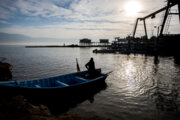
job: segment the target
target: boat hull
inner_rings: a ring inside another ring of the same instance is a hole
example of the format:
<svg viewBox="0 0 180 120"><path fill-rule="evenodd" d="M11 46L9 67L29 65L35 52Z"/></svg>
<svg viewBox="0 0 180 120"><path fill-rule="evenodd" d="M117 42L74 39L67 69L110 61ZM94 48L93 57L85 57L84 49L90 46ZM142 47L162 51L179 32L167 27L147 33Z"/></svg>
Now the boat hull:
<svg viewBox="0 0 180 120"><path fill-rule="evenodd" d="M102 76L94 80L89 80L88 82L80 83L82 84L71 85L66 87L62 87L46 88L36 88L20 87L22 86L18 87L19 86L15 87L2 85L0 83L0 94L3 95L20 95L33 97L37 98L37 97L41 98L42 97L55 97L53 96L60 97L67 97L81 95L91 92L93 92L94 89L98 87L101 87L105 82L105 78L106 80L107 75L102 75Z"/></svg>

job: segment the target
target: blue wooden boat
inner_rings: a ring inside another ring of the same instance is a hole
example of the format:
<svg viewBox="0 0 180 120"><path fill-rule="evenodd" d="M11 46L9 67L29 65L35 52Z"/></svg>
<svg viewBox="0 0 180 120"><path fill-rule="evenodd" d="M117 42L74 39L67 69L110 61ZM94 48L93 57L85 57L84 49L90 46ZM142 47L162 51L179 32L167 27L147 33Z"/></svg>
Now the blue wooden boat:
<svg viewBox="0 0 180 120"><path fill-rule="evenodd" d="M55 95L59 94L62 95L66 95L74 93L84 93L88 91L90 91L95 87L97 87L103 83L108 75L108 73L106 74L101 73L101 69L100 69L95 70L100 72L99 73L96 77L90 78L85 76L88 74L88 71L85 71L79 72L63 75L52 77L39 79L31 80L16 81L12 81L0 82L0 91L2 95L2 91L3 92L6 94L16 94L25 95L38 96Z"/></svg>

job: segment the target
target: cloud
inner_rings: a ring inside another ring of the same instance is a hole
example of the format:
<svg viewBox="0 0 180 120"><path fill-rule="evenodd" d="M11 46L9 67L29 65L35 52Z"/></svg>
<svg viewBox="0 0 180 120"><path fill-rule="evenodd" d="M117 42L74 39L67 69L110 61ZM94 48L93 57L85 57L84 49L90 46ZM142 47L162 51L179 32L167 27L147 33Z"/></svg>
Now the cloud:
<svg viewBox="0 0 180 120"><path fill-rule="evenodd" d="M13 5L13 0L0 0L0 18L3 19L8 19L13 17L14 12L16 12L16 9Z"/></svg>
<svg viewBox="0 0 180 120"><path fill-rule="evenodd" d="M105 22L101 23L88 22L84 22L83 24L80 22L64 22L60 23L56 23L55 25L46 25L37 27L35 26L28 27L14 26L7 28L1 28L0 31L3 32L23 34L28 36L35 37L46 37L50 38L69 39L73 39L71 38L77 39L85 37L89 37L104 38L104 37L111 38L114 36L118 36L116 34L121 32L119 31L123 31L126 36L129 32L129 25L127 24L117 25L117 23L112 24L112 23Z"/></svg>
<svg viewBox="0 0 180 120"><path fill-rule="evenodd" d="M13 14L13 12L19 11L20 13L18 14L35 17L38 16L45 18L50 18L55 17L61 19L82 20L108 20L115 21L119 20L123 18L125 13L123 6L129 1L125 0L0 0L1 4L0 6L1 14L1 18L8 18L9 14ZM148 12L149 11L154 10L164 0L154 0L154 2L151 1L153 0L136 0L138 1L144 6L142 11L146 11L147 14ZM141 15L145 13L140 11ZM131 1L133 0L128 0Z"/></svg>
<svg viewBox="0 0 180 120"><path fill-rule="evenodd" d="M135 21L137 17L143 17L152 12L161 8L165 4L163 0L135 0L140 2L142 6L142 10L136 16L132 17L127 17L123 6L128 2L133 0L0 0L0 17L0 22L6 24L10 23L11 26L5 28L0 26L0 31L2 32L24 34L33 37L48 37L64 39L88 37L105 38L103 37L112 38L115 36L125 36L131 33L133 29ZM152 26L150 20L147 20L148 31L150 31ZM138 30L143 34L142 32L143 26L138 26ZM157 15L158 20L153 20L157 23L160 17L161 16Z"/></svg>
<svg viewBox="0 0 180 120"><path fill-rule="evenodd" d="M4 4L0 5L1 12L2 10L0 19L1 18L9 18L10 14L18 10L20 15L21 14L26 16L48 18L50 19L55 18L62 20L62 19L67 20L73 20L71 21L78 20L93 20L95 21L100 20L105 21L103 20L114 21L119 21L124 18L125 12L123 7L127 1L128 0L13 0L8 0L5 2L1 2ZM151 0L138 0L140 1L142 5L146 6L147 7L144 7L143 11L147 11L153 4ZM140 16L144 14L144 12L140 12ZM2 0L0 1L4 1L6 0Z"/></svg>
<svg viewBox="0 0 180 120"><path fill-rule="evenodd" d="M38 0L40 1L34 0L18 0L15 4L16 6L20 11L23 15L32 16L40 16L45 18L54 17L60 17L62 16L71 14L71 11L62 7L60 7L53 3L49 1L44 1Z"/></svg>
<svg viewBox="0 0 180 120"><path fill-rule="evenodd" d="M3 19L7 19L11 17L12 15L9 11L1 7L0 8L0 18Z"/></svg>
<svg viewBox="0 0 180 120"><path fill-rule="evenodd" d="M0 20L0 23L6 24L10 24L10 23L4 20Z"/></svg>

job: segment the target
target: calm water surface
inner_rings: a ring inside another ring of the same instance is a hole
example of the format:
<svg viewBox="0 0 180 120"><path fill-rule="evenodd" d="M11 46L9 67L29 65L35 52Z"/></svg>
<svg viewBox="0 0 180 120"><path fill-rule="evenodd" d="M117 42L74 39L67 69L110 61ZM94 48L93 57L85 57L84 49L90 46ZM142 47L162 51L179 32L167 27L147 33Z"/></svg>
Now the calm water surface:
<svg viewBox="0 0 180 120"><path fill-rule="evenodd" d="M83 116L100 116L104 118L109 118L113 120L156 120L168 120L179 119L180 115L180 98L179 94L180 88L180 66L174 63L174 57L162 57L154 56L134 55L110 54L92 54L92 48L26 48L22 46L0 46L0 56L8 59L5 61L11 63L13 66L13 80L27 80L37 78L41 78L60 75L70 73L76 71L76 63L75 59L78 58L81 70L85 70L84 65L89 61L90 57L94 57L96 68L102 68L103 72L113 71L106 80L108 87L104 90L101 91L94 96L94 100L92 101L87 100L81 103L74 108L70 109L69 112L77 113Z"/></svg>

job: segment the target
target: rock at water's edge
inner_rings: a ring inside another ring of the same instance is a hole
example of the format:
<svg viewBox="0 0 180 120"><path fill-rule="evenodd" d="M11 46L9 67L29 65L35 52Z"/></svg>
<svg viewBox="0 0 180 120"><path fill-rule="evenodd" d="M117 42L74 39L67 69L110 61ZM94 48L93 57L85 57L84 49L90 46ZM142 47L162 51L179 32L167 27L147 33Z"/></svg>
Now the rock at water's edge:
<svg viewBox="0 0 180 120"><path fill-rule="evenodd" d="M6 81L12 78L12 65L8 63L4 63L0 62L0 81Z"/></svg>

